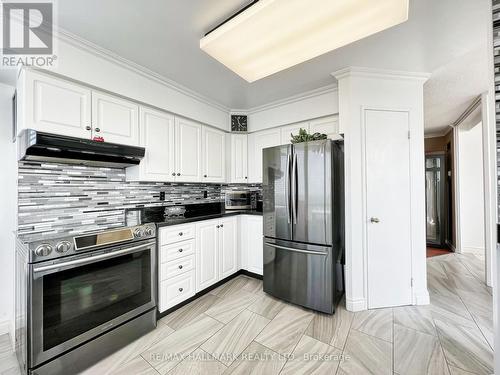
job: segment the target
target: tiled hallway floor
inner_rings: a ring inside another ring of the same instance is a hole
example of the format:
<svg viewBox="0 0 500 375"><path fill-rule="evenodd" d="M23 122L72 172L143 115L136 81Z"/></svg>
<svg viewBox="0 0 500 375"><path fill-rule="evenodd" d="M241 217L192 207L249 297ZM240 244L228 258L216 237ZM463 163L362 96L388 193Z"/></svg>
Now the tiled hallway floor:
<svg viewBox="0 0 500 375"><path fill-rule="evenodd" d="M389 308L356 313L346 312L343 301L335 315L331 316L316 313L279 301L263 293L261 281L239 276L206 295L160 320L157 329L87 370L85 374L208 374L213 375L225 373L248 374L399 374L492 374L493 358L492 299L491 292L481 280L483 260L473 255L461 255L449 254L428 259L428 277L431 306ZM3 352L0 346L0 355L11 358L12 354ZM1 363L0 374L5 374Z"/></svg>

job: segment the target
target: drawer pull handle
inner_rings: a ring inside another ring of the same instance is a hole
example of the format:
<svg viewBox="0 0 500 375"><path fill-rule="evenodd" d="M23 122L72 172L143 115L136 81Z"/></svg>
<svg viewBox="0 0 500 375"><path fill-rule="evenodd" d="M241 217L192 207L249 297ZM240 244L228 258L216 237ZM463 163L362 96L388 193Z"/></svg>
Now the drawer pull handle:
<svg viewBox="0 0 500 375"><path fill-rule="evenodd" d="M183 234L183 232L181 232L180 231L179 236L182 236Z"/></svg>
<svg viewBox="0 0 500 375"><path fill-rule="evenodd" d="M181 254L183 251L183 249L181 248L178 250Z"/></svg>
<svg viewBox="0 0 500 375"><path fill-rule="evenodd" d="M183 290L183 288L179 288L179 292L182 292Z"/></svg>
<svg viewBox="0 0 500 375"><path fill-rule="evenodd" d="M179 265L178 268L181 269L184 267L181 265Z"/></svg>

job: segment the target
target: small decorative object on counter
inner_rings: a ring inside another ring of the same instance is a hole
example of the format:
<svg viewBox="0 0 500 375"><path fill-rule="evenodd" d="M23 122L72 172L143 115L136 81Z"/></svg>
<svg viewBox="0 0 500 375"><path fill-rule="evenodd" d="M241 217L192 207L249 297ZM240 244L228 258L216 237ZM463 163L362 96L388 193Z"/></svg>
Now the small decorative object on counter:
<svg viewBox="0 0 500 375"><path fill-rule="evenodd" d="M245 115L231 115L231 131L234 132L247 132L247 116Z"/></svg>
<svg viewBox="0 0 500 375"><path fill-rule="evenodd" d="M93 136L93 141L98 142L104 142L104 138L100 136L95 136L94 138Z"/></svg>
<svg viewBox="0 0 500 375"><path fill-rule="evenodd" d="M319 133L309 134L305 129L301 128L300 127L299 134L294 136L295 135L291 134L291 143L293 144L311 141L323 140L327 139L327 135Z"/></svg>

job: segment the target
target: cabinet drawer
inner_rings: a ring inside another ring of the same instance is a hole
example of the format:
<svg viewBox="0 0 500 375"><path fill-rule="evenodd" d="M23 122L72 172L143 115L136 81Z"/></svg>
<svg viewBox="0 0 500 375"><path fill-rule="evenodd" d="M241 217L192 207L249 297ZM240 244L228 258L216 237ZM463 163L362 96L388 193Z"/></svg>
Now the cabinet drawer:
<svg viewBox="0 0 500 375"><path fill-rule="evenodd" d="M160 245L164 245L173 243L185 240L195 238L195 224L189 224L187 225L177 225L173 227L163 228L160 231Z"/></svg>
<svg viewBox="0 0 500 375"><path fill-rule="evenodd" d="M170 261L166 263L161 264L160 271L160 282L177 276L186 272L194 270L195 264L195 258L194 254L189 256L185 256L176 260Z"/></svg>
<svg viewBox="0 0 500 375"><path fill-rule="evenodd" d="M160 293L159 310L162 312L195 295L195 271L191 271L178 276L161 282L160 285Z"/></svg>
<svg viewBox="0 0 500 375"><path fill-rule="evenodd" d="M177 259L190 255L193 255L195 252L195 240L183 241L168 245L164 245L160 247L160 262L161 264Z"/></svg>

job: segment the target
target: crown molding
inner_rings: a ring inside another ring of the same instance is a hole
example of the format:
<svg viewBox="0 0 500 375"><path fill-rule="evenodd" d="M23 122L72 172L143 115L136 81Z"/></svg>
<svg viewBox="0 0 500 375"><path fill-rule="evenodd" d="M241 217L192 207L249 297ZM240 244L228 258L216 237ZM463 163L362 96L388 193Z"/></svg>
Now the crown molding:
<svg viewBox="0 0 500 375"><path fill-rule="evenodd" d="M57 38L77 48L93 55L99 57L151 80L155 81L191 98L225 112L229 115L236 114L248 115L268 110L285 105L290 104L332 92L338 91L338 85L335 83L285 98L277 100L267 104L246 109L232 109L194 91L176 82L141 65L131 61L109 50L104 48L61 28L57 28Z"/></svg>
<svg viewBox="0 0 500 375"><path fill-rule="evenodd" d="M391 70L371 68L361 67L348 67L335 71L330 74L338 80L339 80L348 76L371 78L396 79L401 80L415 80L423 82L427 81L432 74L424 72L412 72L396 70Z"/></svg>
<svg viewBox="0 0 500 375"><path fill-rule="evenodd" d="M77 48L118 65L151 80L155 81L191 98L225 112L230 112L230 108L223 105L184 86L176 82L141 65L122 57L111 51L73 34L64 29L58 28L57 33L57 38Z"/></svg>
<svg viewBox="0 0 500 375"><path fill-rule="evenodd" d="M451 125L448 125L447 127L441 130L437 131L433 131L428 133L424 133L424 137L425 139L432 138L442 137L447 135L453 129Z"/></svg>
<svg viewBox="0 0 500 375"><path fill-rule="evenodd" d="M253 107L249 109L239 111L237 110L231 110L231 112L237 113L241 113L249 115L268 110L278 107L294 103L300 101L330 93L338 91L338 85L336 83L325 86L311 90L295 95L286 98L280 99L264 105Z"/></svg>

